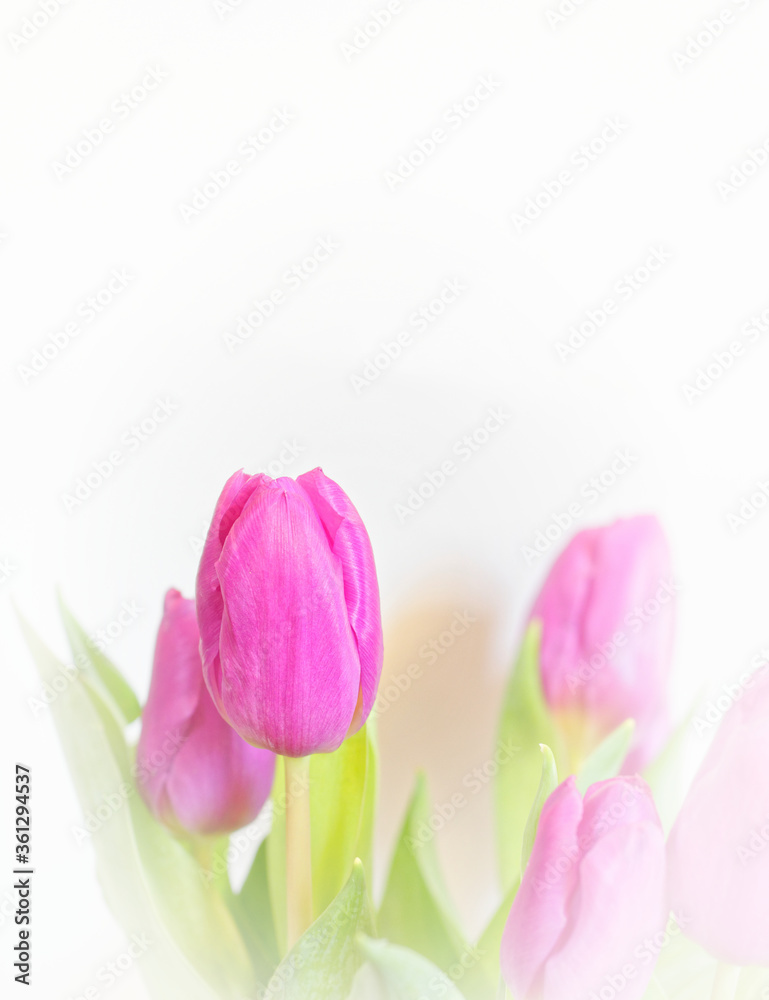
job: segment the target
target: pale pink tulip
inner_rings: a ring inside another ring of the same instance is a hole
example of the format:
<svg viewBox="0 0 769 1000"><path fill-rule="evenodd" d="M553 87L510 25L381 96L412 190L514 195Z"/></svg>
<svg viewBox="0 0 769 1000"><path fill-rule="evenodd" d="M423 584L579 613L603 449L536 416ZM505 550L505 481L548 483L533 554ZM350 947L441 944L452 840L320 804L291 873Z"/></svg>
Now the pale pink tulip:
<svg viewBox="0 0 769 1000"><path fill-rule="evenodd" d="M662 829L648 786L638 777L620 777L592 785L582 800L572 776L552 793L543 807L534 846L504 932L501 955L503 976L515 1000L596 1000L607 995L636 1000L643 996L653 971L653 963L647 959L644 944L665 926L665 847Z"/></svg>
<svg viewBox="0 0 769 1000"><path fill-rule="evenodd" d="M555 562L532 609L531 618L543 622L540 668L545 700L560 719L567 734L577 744L575 757L585 757L605 736L628 718L636 720L635 740L625 765L627 774L643 768L659 752L669 732L666 690L671 659L676 585L672 579L669 550L662 528L655 517L645 516L615 522L609 526L584 530L575 535Z"/></svg>
<svg viewBox="0 0 769 1000"><path fill-rule="evenodd" d="M671 905L686 917L686 933L723 961L736 965L769 965L769 729L769 669L764 667L734 696L738 699L727 713L688 794L670 836L668 850Z"/></svg>

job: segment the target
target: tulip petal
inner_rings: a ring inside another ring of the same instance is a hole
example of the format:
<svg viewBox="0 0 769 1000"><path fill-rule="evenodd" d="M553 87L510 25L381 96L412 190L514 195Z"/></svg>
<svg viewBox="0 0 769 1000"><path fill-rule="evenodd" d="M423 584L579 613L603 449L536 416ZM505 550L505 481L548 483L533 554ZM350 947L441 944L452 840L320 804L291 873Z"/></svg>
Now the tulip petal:
<svg viewBox="0 0 769 1000"><path fill-rule="evenodd" d="M542 811L534 849L510 912L502 943L502 973L512 993L521 1000L589 1000L614 990L628 1000L640 1000L651 976L654 964L640 960L638 949L665 925L665 839L648 786L639 778L615 778L590 786L583 803L572 776L552 793Z"/></svg>
<svg viewBox="0 0 769 1000"><path fill-rule="evenodd" d="M187 738L201 695L201 672L198 648L198 632L193 601L184 599L178 590L169 589L164 600L164 614L158 633L150 690L142 718L142 729L137 750L137 771L145 796L151 803L157 815L169 816L171 812L166 793L166 785L175 754Z"/></svg>
<svg viewBox="0 0 769 1000"><path fill-rule="evenodd" d="M583 809L582 799L572 777L560 785L548 798L541 813L534 847L520 887L513 903L504 933L501 953L503 976L514 996L524 998L536 995L544 973L545 960L557 943L568 920L568 903L576 882L579 859L578 831Z"/></svg>
<svg viewBox="0 0 769 1000"><path fill-rule="evenodd" d="M230 530L216 568L224 604L219 651L228 668L221 673L221 705L226 717L241 735L251 743L292 757L315 752L329 752L341 745L352 721L361 681L355 638L347 620L342 565L330 550L324 528L305 492L290 479L281 478L254 492Z"/></svg>
<svg viewBox="0 0 769 1000"><path fill-rule="evenodd" d="M204 686L201 675L202 694L191 728L192 736L180 747L167 781L167 794L176 818L183 829L206 835L238 829L246 825L256 817L269 796L274 778L275 756L268 751L255 748L244 741L222 718Z"/></svg>
<svg viewBox="0 0 769 1000"><path fill-rule="evenodd" d="M589 1000L590 996L613 990L625 1000L641 1000L653 972L653 962L638 957L645 943L664 928L666 919L665 894L664 836L658 822L637 822L627 826L620 826L600 838L580 861L578 885L572 900L569 923L563 934L564 944L548 958L544 980L544 995L550 1000Z"/></svg>
<svg viewBox="0 0 769 1000"><path fill-rule="evenodd" d="M351 729L356 732L367 719L375 701L383 665L383 641L379 592L373 552L367 531L357 510L338 484L324 475L320 467L298 477L297 482L309 497L327 533L332 550L341 563L344 580L344 593L350 625L355 636L361 669L361 697Z"/></svg>
<svg viewBox="0 0 769 1000"><path fill-rule="evenodd" d="M220 705L220 676L219 643L223 611L223 603L216 568L228 531L254 492L265 485L266 475L248 476L242 470L233 474L226 483L218 500L202 553L196 584L196 599L198 622L201 639L201 653L207 686L216 703Z"/></svg>
<svg viewBox="0 0 769 1000"><path fill-rule="evenodd" d="M164 614L157 639L152 679L137 752L136 775L141 794L156 817L177 833L208 835L230 832L254 820L270 794L274 769L274 755L250 746L224 721L205 686L200 655L200 643L194 603L172 589L166 596Z"/></svg>
<svg viewBox="0 0 769 1000"><path fill-rule="evenodd" d="M669 837L670 902L673 909L683 915L686 933L723 961L736 965L769 965L769 785L766 774L769 751L769 670L765 667L751 678L747 689L727 713L688 794Z"/></svg>
<svg viewBox="0 0 769 1000"><path fill-rule="evenodd" d="M599 740L629 717L636 721L636 738L623 768L628 774L646 765L659 751L669 730L665 691L672 650L675 588L671 581L669 548L657 518L645 516L618 521L610 526L580 531L558 557L532 609L531 617L543 621L541 664L543 688L549 705L556 710L581 714Z"/></svg>

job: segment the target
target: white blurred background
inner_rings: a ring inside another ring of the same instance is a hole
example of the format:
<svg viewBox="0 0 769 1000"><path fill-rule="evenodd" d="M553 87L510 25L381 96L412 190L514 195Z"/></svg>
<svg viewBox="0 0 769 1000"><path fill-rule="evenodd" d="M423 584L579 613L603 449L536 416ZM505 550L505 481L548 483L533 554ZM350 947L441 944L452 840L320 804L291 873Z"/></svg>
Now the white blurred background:
<svg viewBox="0 0 769 1000"><path fill-rule="evenodd" d="M769 642L769 510L740 525L727 520L769 475L766 397L769 330L744 331L769 305L769 152L767 6L740 0L718 6L705 0L563 0L512 3L409 0L386 2L215 0L45 0L51 15L31 0L5 0L2 10L0 252L4 473L0 535L3 678L0 735L9 802L13 761L32 765L34 793L34 997L73 1000L95 985L98 997L143 996L135 967L108 989L97 975L127 944L101 898L91 852L71 834L81 815L48 711L29 706L40 686L16 624L12 600L63 658L67 653L55 606L57 586L88 630L107 629L110 654L144 697L163 593L170 585L192 594L199 542L223 482L237 467L294 476L318 464L345 487L367 522L377 556L386 624L388 675L400 675L460 612L477 620L382 717L383 786L378 855L384 868L418 767L426 768L436 804L446 800L493 751L499 700L528 607L559 544L532 561L523 554L555 516L582 502L575 529L640 512L657 512L670 536L682 596L672 694L677 715L745 669ZM437 837L450 888L475 933L495 906L491 800L486 788ZM0 836L0 940L10 953L11 822L6 811ZM616 310L566 361L555 347L610 297ZM418 511L398 516L412 489L452 458L457 471ZM502 426L466 462L453 447L483 425L490 408L507 414ZM370 385L352 379L405 329L412 339ZM591 503L582 487L610 467L618 449L633 456L628 470ZM720 377L690 402L683 388L736 340L743 352L712 371ZM231 350L224 337L275 291L272 314ZM423 331L408 318L435 299L448 280L462 290ZM234 160L238 170L196 215L183 207ZM84 499L66 497L117 450L123 461ZM337 247L321 263L308 259L320 239ZM663 261L655 272L639 270L654 249ZM152 424L156 400L167 401L168 419ZM248 157L241 144L252 136L264 147ZM113 282L96 309L86 302Z"/></svg>

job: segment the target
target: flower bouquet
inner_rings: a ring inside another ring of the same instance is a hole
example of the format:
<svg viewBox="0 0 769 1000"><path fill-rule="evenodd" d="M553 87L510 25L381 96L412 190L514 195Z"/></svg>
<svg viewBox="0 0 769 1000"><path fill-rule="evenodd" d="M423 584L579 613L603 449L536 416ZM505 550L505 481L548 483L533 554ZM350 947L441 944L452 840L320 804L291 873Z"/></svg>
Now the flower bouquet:
<svg viewBox="0 0 769 1000"><path fill-rule="evenodd" d="M157 1000L626 1000L765 1000L769 995L769 846L769 680L763 667L732 688L729 709L688 791L681 793L687 723L673 731L666 707L676 593L665 536L654 517L638 517L578 533L557 558L531 612L499 718L496 745L506 747L494 776L499 880L497 907L480 939L470 941L446 889L430 829L434 818L426 781L419 775L379 898L372 898L373 842L377 796L377 697L384 656L379 596L372 546L360 516L342 489L317 469L293 479L235 473L221 492L202 552L194 601L169 589L157 638L151 685L144 709L127 683L65 608L61 609L76 668L66 667L22 624L51 699L52 711L85 815L83 836L91 839L106 901L129 937L147 942L139 962L148 994ZM238 885L230 871L245 858L249 872Z"/></svg>

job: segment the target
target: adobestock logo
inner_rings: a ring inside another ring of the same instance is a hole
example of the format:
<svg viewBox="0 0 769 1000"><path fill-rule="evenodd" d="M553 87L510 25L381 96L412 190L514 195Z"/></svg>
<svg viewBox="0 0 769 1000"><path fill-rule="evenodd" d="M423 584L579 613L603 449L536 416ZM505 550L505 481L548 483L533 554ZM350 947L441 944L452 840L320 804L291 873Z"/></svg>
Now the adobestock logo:
<svg viewBox="0 0 769 1000"><path fill-rule="evenodd" d="M93 294L83 299L74 310L75 318L50 335L48 341L33 352L28 364L17 365L17 372L23 384L27 385L34 380L83 332L84 328L92 324L135 279L135 275L130 273L124 268L113 268L108 281Z"/></svg>
<svg viewBox="0 0 769 1000"><path fill-rule="evenodd" d="M9 42L15 53L27 47L60 11L70 0L42 0L34 12L23 19L17 31L8 33Z"/></svg>
<svg viewBox="0 0 769 1000"><path fill-rule="evenodd" d="M347 63L351 63L355 58L368 48L372 41L379 37L383 30L410 5L406 0L389 0L384 6L375 10L367 20L355 28L349 40L340 43L340 49Z"/></svg>

